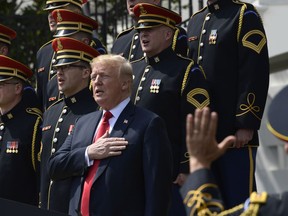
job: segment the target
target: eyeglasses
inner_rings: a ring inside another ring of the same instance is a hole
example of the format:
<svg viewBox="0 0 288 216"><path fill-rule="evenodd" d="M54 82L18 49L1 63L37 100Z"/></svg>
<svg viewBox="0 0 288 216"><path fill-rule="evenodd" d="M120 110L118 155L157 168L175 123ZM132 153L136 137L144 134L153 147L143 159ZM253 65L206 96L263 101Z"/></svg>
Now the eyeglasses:
<svg viewBox="0 0 288 216"><path fill-rule="evenodd" d="M82 65L69 64L67 65L59 66L55 67L54 65L53 70L55 71L59 71L63 72L69 70L69 69L74 67L75 68L79 68L83 69L87 68L86 66Z"/></svg>
<svg viewBox="0 0 288 216"><path fill-rule="evenodd" d="M6 85L15 85L20 83L18 82L7 82L3 81L5 82L0 82L0 87L2 87Z"/></svg>

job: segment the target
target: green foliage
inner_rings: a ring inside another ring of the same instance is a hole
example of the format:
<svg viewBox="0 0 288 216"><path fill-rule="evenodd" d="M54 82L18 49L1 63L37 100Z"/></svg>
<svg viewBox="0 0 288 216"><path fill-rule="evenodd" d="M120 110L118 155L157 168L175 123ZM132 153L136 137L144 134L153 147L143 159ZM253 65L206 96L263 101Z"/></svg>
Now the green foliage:
<svg viewBox="0 0 288 216"><path fill-rule="evenodd" d="M5 1L1 0L0 3L0 23L5 25L13 29L17 32L17 36L12 42L9 53L10 57L15 59L30 67L33 71L35 67L36 58L36 54L39 48L45 43L51 39L51 34L48 25L47 16L47 12L43 11L42 9L46 1L40 0L34 0L32 5L25 6L23 1L20 2L16 0Z"/></svg>

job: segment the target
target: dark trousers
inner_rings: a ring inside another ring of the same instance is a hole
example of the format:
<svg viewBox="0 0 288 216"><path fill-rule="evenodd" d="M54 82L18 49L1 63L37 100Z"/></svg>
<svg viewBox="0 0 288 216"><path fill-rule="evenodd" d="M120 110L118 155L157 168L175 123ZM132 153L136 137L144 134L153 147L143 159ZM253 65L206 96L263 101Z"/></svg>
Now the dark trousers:
<svg viewBox="0 0 288 216"><path fill-rule="evenodd" d="M186 216L186 214L182 198L179 191L180 187L178 185L174 184L172 186L172 196L170 208L168 214L168 216Z"/></svg>
<svg viewBox="0 0 288 216"><path fill-rule="evenodd" d="M257 147L244 147L239 149L235 148L231 148L222 156L212 164L212 170L214 174L222 195L225 204L225 208L230 208L242 203L249 197L251 192L256 190L255 173L256 155L257 151Z"/></svg>

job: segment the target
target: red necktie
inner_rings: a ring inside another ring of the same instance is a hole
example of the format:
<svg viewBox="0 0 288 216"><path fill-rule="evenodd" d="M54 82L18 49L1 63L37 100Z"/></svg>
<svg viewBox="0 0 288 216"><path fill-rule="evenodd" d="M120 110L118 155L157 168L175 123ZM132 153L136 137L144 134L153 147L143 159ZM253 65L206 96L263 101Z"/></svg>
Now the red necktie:
<svg viewBox="0 0 288 216"><path fill-rule="evenodd" d="M90 194L91 188L93 184L93 181L97 171L100 161L101 160L94 160L94 162L92 166L89 169L87 176L86 176L83 188L81 203L81 212L82 216L89 216L89 212ZM99 138L104 135L107 130L109 130L109 120L112 116L113 117L112 113L108 111L107 110L103 116L102 121L94 138L93 137L93 142L97 140Z"/></svg>

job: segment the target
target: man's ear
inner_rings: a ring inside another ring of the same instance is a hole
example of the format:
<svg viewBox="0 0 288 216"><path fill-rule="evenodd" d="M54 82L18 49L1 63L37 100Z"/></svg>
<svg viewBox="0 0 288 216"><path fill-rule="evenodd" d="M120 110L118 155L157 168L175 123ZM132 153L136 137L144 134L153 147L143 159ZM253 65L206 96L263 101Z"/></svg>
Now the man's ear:
<svg viewBox="0 0 288 216"><path fill-rule="evenodd" d="M92 71L88 68L84 68L86 69L83 69L82 74L82 76L85 80L88 76L90 79L91 72Z"/></svg>
<svg viewBox="0 0 288 216"><path fill-rule="evenodd" d="M123 81L122 84L122 90L126 90L130 88L131 84L130 85L131 81L128 79L127 79Z"/></svg>
<svg viewBox="0 0 288 216"><path fill-rule="evenodd" d="M16 94L21 94L24 89L23 88L23 84L19 82L20 83L15 84Z"/></svg>
<svg viewBox="0 0 288 216"><path fill-rule="evenodd" d="M170 29L167 29L165 34L166 40L171 40L169 39L173 38L174 32L173 30L169 28Z"/></svg>

